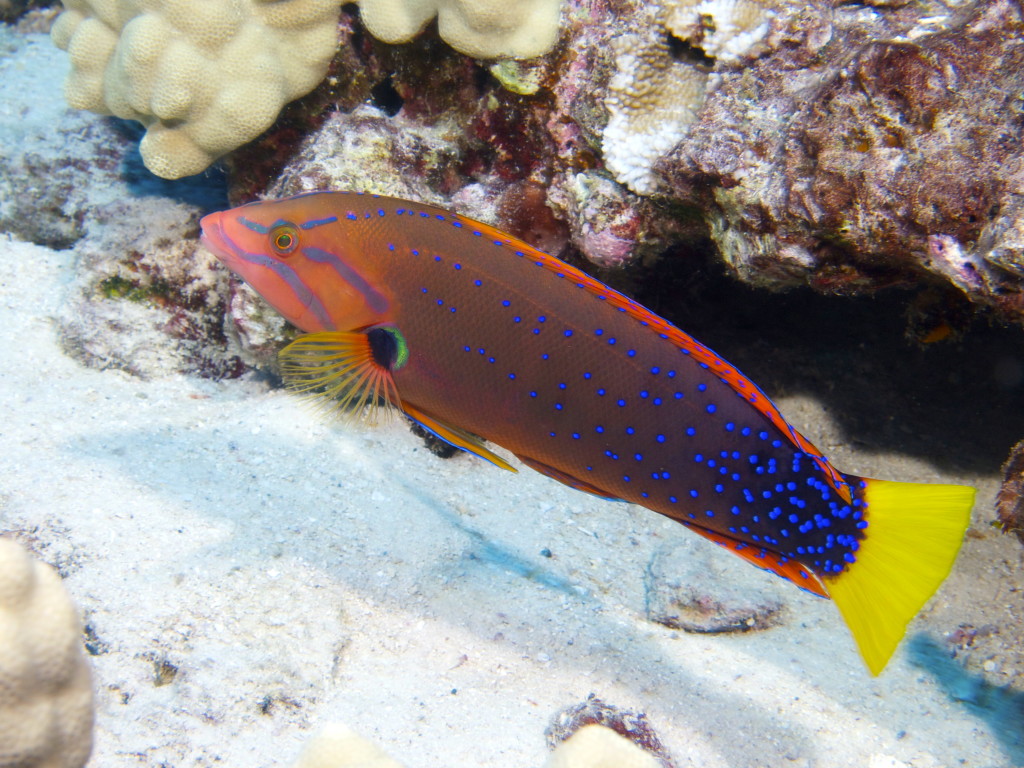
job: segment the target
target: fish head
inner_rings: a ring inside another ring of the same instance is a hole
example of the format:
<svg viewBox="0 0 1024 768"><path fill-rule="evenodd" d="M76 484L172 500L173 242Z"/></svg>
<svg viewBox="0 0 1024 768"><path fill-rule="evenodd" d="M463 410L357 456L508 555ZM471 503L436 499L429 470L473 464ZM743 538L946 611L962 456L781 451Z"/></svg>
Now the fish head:
<svg viewBox="0 0 1024 768"><path fill-rule="evenodd" d="M358 243L345 240L336 216L330 215L330 193L317 193L278 200L262 201L207 215L201 219L202 242L221 262L251 286L291 323L306 332L353 330L389 321L390 299L373 278L372 267L359 252Z"/></svg>

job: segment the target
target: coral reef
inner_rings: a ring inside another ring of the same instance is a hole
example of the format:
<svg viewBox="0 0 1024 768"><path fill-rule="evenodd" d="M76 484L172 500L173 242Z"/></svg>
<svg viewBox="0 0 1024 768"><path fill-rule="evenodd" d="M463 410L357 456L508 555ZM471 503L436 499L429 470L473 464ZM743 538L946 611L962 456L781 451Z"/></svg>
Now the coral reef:
<svg viewBox="0 0 1024 768"><path fill-rule="evenodd" d="M557 36L561 0L523 0L511 5L501 0L486 0L469 3L458 0L360 0L361 16L367 28L377 39L390 43L406 42L417 36L436 15L440 36L458 51L479 58L507 57L521 59L538 56L552 49Z"/></svg>
<svg viewBox="0 0 1024 768"><path fill-rule="evenodd" d="M776 287L806 282L821 290L843 293L897 284L948 283L977 303L993 306L1015 320L1022 317L1020 225L1020 203L1014 189L1021 166L1019 104L1005 96L1024 87L1024 47L1019 43L1024 26L1019 5L999 0L957 7L901 5L897 7L794 5L774 17L760 57L741 68L725 68L684 141L654 167L663 192L702 208L722 257L745 281Z"/></svg>
<svg viewBox="0 0 1024 768"><path fill-rule="evenodd" d="M481 66L449 50L430 32L396 48L372 39L355 11L343 9L340 48L330 80L306 100L305 113L329 116L301 133L290 122L261 146L283 162L267 169L244 150L232 172L234 202L332 184L427 199L525 235L531 221L547 220L545 247L569 258L584 257L600 268L618 269L710 240L734 274L749 283L778 289L806 283L823 292L854 293L897 285L930 287L992 308L1011 320L1024 319L1021 204L1013 192L1021 164L1019 102L1005 96L1024 87L1021 9L1007 0L977 0L949 9L937 1L836 6L823 0L669 0L656 4L612 0L566 0L558 45L541 59ZM919 326L939 327L962 310L946 299ZM544 192L522 196L523 184ZM364 3L364 20L372 29L370 8Z"/></svg>
<svg viewBox="0 0 1024 768"><path fill-rule="evenodd" d="M141 377L163 376L185 371L213 378L240 374L243 365L227 348L222 321L227 282L205 250L197 247L194 236L198 215L197 207L175 201L132 197L89 212L90 232L75 246L78 257L77 272L59 318L59 331L65 351L90 367L122 370Z"/></svg>
<svg viewBox="0 0 1024 768"><path fill-rule="evenodd" d="M759 45L767 32L772 12L761 3L753 0L674 0L651 6L641 32L614 38L615 72L608 85L608 122L603 134L603 150L607 166L617 179L638 193L649 194L658 191L659 183L653 172L653 165L683 140L690 125L695 122L708 92L718 85L721 75L713 74L712 64L734 66L761 51ZM687 45L690 56L680 55L680 45Z"/></svg>
<svg viewBox="0 0 1024 768"><path fill-rule="evenodd" d="M81 648L81 626L77 612L54 569L30 558L22 548L9 539L0 538L0 691L0 768L81 768L88 760L92 747L93 702L89 668Z"/></svg>
<svg viewBox="0 0 1024 768"><path fill-rule="evenodd" d="M115 5L97 0L68 0L51 33L55 44L68 51L74 67L64 89L70 106L139 121L148 128L140 146L145 165L156 175L171 179L196 174L206 169L216 158L258 136L273 123L283 104L309 92L322 80L335 49L339 0L246 0L240 3L209 0L152 3L130 0Z"/></svg>
<svg viewBox="0 0 1024 768"><path fill-rule="evenodd" d="M897 285L923 286L991 308L1009 320L1024 320L1024 207L1015 191L1022 164L1019 92L1024 88L1024 17L1012 0L971 0L953 8L940 2L839 4L818 0L666 0L656 4L627 0L535 0L510 15L494 3L469 7L453 0L369 0L341 7L329 0L297 0L273 5L306 31L282 27L261 0L248 0L236 21L218 26L127 5L104 22L89 16L84 0L75 0L55 25L54 40L69 46L76 68L69 85L79 102L144 121L149 127L142 148L148 164L169 175L193 171L274 124L255 144L228 155L232 202L332 185L410 196L451 207L537 241L569 259L586 258L599 268L619 269L710 241L734 274L750 284L779 289L806 283L822 292L855 293ZM270 106L253 108L246 65L236 86L180 69L182 45L234 52L258 39L267 67L290 84L260 91L284 94ZM233 128L201 151L167 145L174 171L152 158L158 136L186 135L204 120ZM918 326L940 328L963 311L946 299ZM532 55L548 47L549 53L529 61L475 62L440 42L442 37L475 57ZM181 29L141 59L152 29ZM512 48L517 29L547 41L537 49ZM281 104L321 79L320 86L274 121ZM281 75L299 52L301 75ZM219 4L211 4L202 18L217 18ZM129 70L146 76L127 88ZM437 14L437 32L423 28ZM73 30L86 37L73 46Z"/></svg>

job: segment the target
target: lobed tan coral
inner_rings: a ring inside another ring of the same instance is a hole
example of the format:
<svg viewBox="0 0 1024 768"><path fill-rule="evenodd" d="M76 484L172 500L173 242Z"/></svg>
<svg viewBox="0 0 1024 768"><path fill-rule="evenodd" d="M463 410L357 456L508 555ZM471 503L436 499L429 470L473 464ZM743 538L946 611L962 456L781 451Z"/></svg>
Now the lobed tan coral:
<svg viewBox="0 0 1024 768"><path fill-rule="evenodd" d="M89 670L81 646L81 629L77 612L64 589L59 576L52 568L31 559L23 549L11 540L0 538L0 768L80 768L87 762L92 746L93 703Z"/></svg>
<svg viewBox="0 0 1024 768"><path fill-rule="evenodd" d="M478 58L530 58L544 54L554 46L558 31L561 0L517 0L511 3L501 0L361 0L360 11L363 22L374 37L389 43L406 42L419 34L436 15L440 36L458 51Z"/></svg>
<svg viewBox="0 0 1024 768"><path fill-rule="evenodd" d="M582 727L553 751L544 768L660 768L661 764L654 756L611 729L597 724L591 724Z"/></svg>
<svg viewBox="0 0 1024 768"><path fill-rule="evenodd" d="M402 768L401 764L388 756L374 744L340 723L329 723L322 728L307 744L292 768Z"/></svg>
<svg viewBox="0 0 1024 768"><path fill-rule="evenodd" d="M69 106L139 121L148 128L140 147L144 163L154 174L170 179L202 172L218 157L255 138L272 124L284 104L310 91L322 80L336 48L340 0L65 0L65 8L53 26L52 40L71 55L72 71L64 87Z"/></svg>
<svg viewBox="0 0 1024 768"><path fill-rule="evenodd" d="M595 723L583 727L554 749L545 764L545 768L660 768L661 764L654 756L609 728ZM308 743L292 768L403 768L401 764L388 756L375 745L340 723L328 723Z"/></svg>

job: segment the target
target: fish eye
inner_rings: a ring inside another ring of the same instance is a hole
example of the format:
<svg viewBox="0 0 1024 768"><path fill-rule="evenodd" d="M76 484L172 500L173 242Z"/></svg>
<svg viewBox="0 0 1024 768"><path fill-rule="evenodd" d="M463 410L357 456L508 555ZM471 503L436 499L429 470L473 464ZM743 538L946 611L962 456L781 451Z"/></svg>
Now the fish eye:
<svg viewBox="0 0 1024 768"><path fill-rule="evenodd" d="M282 223L271 230L270 235L270 244L275 254L284 257L290 255L296 248L298 244L298 232L294 225L286 223Z"/></svg>

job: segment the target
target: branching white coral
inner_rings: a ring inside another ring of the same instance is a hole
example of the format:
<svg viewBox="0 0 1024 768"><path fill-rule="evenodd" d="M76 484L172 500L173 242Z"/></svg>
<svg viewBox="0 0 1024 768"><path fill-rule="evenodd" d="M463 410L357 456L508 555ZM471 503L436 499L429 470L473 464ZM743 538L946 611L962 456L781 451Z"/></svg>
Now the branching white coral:
<svg viewBox="0 0 1024 768"><path fill-rule="evenodd" d="M754 52L755 47L767 34L773 13L763 5L753 0L678 0L666 4L665 25L677 38L686 41L706 54L726 64L734 64Z"/></svg>
<svg viewBox="0 0 1024 768"><path fill-rule="evenodd" d="M65 0L65 8L51 30L54 42L70 54L73 69L64 88L67 101L73 107L139 121L148 127L140 148L146 166L158 176L176 178L201 172L220 156L257 137L272 124L284 104L310 91L322 80L337 46L337 23L342 0L80 0Z"/></svg>
<svg viewBox="0 0 1024 768"><path fill-rule="evenodd" d="M625 35L613 40L617 52L616 71L610 82L607 104L610 117L603 135L604 157L608 167L618 180L640 195L655 192L656 182L651 171L655 162L681 141L704 99L708 75L694 65L673 59L666 42L656 33L645 38L638 35Z"/></svg>
<svg viewBox="0 0 1024 768"><path fill-rule="evenodd" d="M685 138L688 126L694 122L707 94L720 80L716 72L710 73L709 68L673 56L668 43L669 33L704 53L716 65L733 65L759 53L773 14L765 5L753 0L665 0L664 4L651 7L648 15L649 25L644 31L615 38L615 72L610 80L608 101L609 120L603 135L604 156L608 167L618 180L639 194L653 194L658 186L652 170L656 162Z"/></svg>

